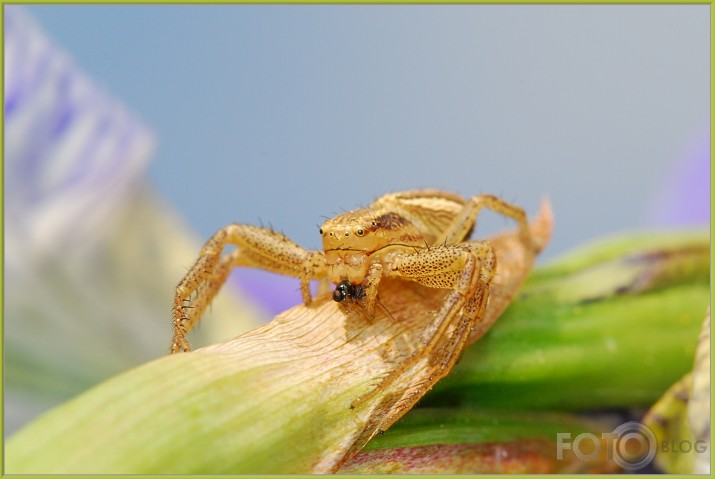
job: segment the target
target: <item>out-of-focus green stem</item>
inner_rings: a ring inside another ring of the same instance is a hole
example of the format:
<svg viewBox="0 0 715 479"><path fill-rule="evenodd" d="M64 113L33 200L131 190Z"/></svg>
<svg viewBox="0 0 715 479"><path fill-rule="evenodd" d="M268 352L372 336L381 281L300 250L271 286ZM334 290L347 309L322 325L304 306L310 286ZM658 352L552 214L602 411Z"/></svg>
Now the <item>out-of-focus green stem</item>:
<svg viewBox="0 0 715 479"><path fill-rule="evenodd" d="M465 404L496 408L572 410L609 407L649 406L659 398L668 387L691 368L701 320L709 302L710 249L708 232L633 236L602 242L581 249L548 266L535 271L512 304L487 334L466 352L457 367L421 403L438 406Z"/></svg>
<svg viewBox="0 0 715 479"><path fill-rule="evenodd" d="M586 432L598 433L610 430L613 426L610 422L591 420L570 414L546 412L535 413L519 411L491 410L483 410L467 407L463 408L417 408L412 411L382 435L376 436L363 450L373 450L409 446L419 446L433 444L449 444L499 442L542 437L554 439L559 432L569 432L575 435Z"/></svg>

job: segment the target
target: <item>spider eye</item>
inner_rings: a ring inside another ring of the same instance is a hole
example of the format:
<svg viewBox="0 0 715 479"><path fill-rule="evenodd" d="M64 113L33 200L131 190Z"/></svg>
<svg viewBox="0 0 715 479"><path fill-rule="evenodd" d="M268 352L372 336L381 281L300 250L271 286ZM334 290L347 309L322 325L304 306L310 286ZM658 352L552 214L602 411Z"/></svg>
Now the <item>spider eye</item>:
<svg viewBox="0 0 715 479"><path fill-rule="evenodd" d="M357 236L363 236L364 234L364 233L363 229L358 229L356 232Z"/></svg>
<svg viewBox="0 0 715 479"><path fill-rule="evenodd" d="M324 234L322 227L320 230L319 228L319 234L322 235Z"/></svg>

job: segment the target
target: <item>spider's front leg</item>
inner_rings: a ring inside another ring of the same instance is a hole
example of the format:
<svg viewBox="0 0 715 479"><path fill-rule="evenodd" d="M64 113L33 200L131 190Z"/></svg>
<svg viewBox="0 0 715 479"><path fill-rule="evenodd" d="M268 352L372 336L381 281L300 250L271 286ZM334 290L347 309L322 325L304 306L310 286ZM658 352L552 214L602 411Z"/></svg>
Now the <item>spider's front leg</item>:
<svg viewBox="0 0 715 479"><path fill-rule="evenodd" d="M172 311L174 333L170 353L190 351L190 346L186 338L187 334L196 324L207 307L225 282L233 267L239 266L260 268L277 273L300 278L303 301L308 305L312 300L308 283L313 279L320 279L326 276L325 258L322 252L311 252L301 247L283 235L271 230L250 225L232 224L214 234L203 247L197 260L181 282L177 285ZM226 245L234 245L238 248L221 256Z"/></svg>
<svg viewBox="0 0 715 479"><path fill-rule="evenodd" d="M496 258L492 246L486 242L468 242L457 245L435 247L415 253L393 252L384 259L388 267L384 269L384 275L414 281L429 287L454 290L446 298L430 327L425 330L423 345L405 360L372 390L352 403L353 408L387 388L419 360L426 357L431 358L430 370L425 381L418 389L422 390L430 387L450 371L465 346L472 328L483 317L488 298L489 289L496 266ZM417 392L414 397L421 397Z"/></svg>

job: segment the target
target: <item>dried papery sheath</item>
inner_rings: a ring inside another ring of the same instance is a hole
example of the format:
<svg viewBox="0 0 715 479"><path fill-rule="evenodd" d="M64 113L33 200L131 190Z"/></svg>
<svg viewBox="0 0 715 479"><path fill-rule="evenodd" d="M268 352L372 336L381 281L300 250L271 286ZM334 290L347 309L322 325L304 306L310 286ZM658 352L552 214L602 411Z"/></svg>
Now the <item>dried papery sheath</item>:
<svg viewBox="0 0 715 479"><path fill-rule="evenodd" d="M710 334L710 313L709 309L703 322L698 340L693 369L673 384L651 408L643 419L643 423L651 429L661 447L657 451L654 461L660 471L670 474L710 474L711 439Z"/></svg>
<svg viewBox="0 0 715 479"><path fill-rule="evenodd" d="M7 234L6 245L13 248L14 254L9 256L6 266L13 270L22 266L16 262L39 261L61 249L67 255L80 255L101 237L99 232L111 230L112 222L107 219L121 210L123 202L142 185L144 173L155 144L153 133L139 118L100 87L78 67L67 53L52 43L23 9L16 6L9 6L5 11L5 84L5 150L4 154Z"/></svg>
<svg viewBox="0 0 715 479"><path fill-rule="evenodd" d="M711 406L712 402L711 395L711 313L709 308L703 324L698 341L693 370L693 384L688 404L688 425L694 441L700 441L701 446L706 446L702 454L697 455L695 459L692 472L699 474L710 474L711 470L712 445L711 440L711 425L712 421Z"/></svg>
<svg viewBox="0 0 715 479"><path fill-rule="evenodd" d="M317 298L311 306L297 306L276 317L271 323L232 340L188 353L166 357L125 373L93 389L36 421L12 438L7 448L7 472L62 473L318 473L335 471L341 463L359 451L371 437L390 426L412 406L422 393L444 373L429 355L401 371L386 389L371 395L376 385L419 350L424 336L428 333L446 292L403 281L381 282L380 299L385 308L377 309L373 320L367 321L360 309L345 308L329 295ZM498 265L497 275L503 281L492 289L506 299L514 294L506 290L520 283L533 265L534 253L506 255ZM551 213L546 207L531 228L542 247L551 233ZM493 240L497 250L514 247L508 235ZM495 309L487 311L485 321L492 323L501 306L495 303ZM354 404L361 396L369 399Z"/></svg>

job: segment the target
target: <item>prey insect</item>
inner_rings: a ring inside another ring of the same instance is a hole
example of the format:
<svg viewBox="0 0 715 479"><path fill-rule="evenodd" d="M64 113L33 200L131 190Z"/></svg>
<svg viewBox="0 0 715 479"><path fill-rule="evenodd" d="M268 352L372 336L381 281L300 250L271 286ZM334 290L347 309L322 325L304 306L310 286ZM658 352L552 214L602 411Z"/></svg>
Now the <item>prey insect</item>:
<svg viewBox="0 0 715 479"><path fill-rule="evenodd" d="M335 302L343 302L347 300L351 300L357 302L365 298L365 290L363 285L354 285L347 279L340 282L335 289L332 296Z"/></svg>
<svg viewBox="0 0 715 479"><path fill-rule="evenodd" d="M485 207L518 222L520 239L529 247L534 247L524 210L491 195L479 195L466 199L440 190L416 190L384 195L367 207L339 215L324 222L319 231L323 245L322 251L308 251L281 234L266 228L234 223L215 233L204 245L196 262L176 288L172 312L174 330L170 353L190 351L187 334L195 325L234 267L254 267L299 278L303 302L308 306L312 301L309 285L311 280L327 280L336 286L331 297L340 304L359 303L369 319L374 315L380 281L388 277L415 282L428 287L450 290L434 319L433 325L415 354L383 380L368 397L386 386L422 357L433 358L443 372L440 377L449 371L465 346L472 328L483 318L496 265L495 249L486 241L468 241L469 236L476 224L478 213ZM236 245L236 249L223 254L227 245Z"/></svg>

